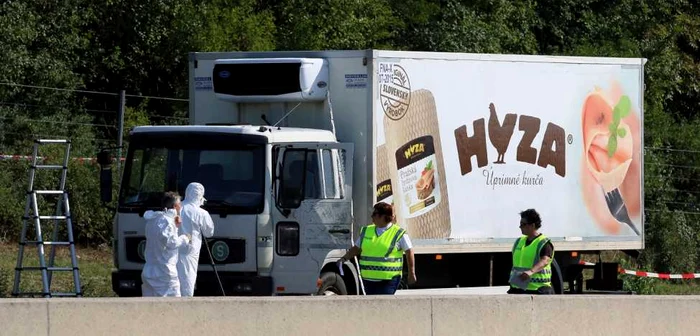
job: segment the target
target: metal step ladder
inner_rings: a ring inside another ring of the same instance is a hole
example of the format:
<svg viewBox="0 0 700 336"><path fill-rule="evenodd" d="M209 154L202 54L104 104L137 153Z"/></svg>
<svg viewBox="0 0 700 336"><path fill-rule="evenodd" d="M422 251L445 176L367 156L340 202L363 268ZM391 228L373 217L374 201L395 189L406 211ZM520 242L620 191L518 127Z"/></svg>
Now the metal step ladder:
<svg viewBox="0 0 700 336"><path fill-rule="evenodd" d="M82 297L82 290L74 241L68 194L65 190L67 173L70 156L71 140L59 140L37 139L34 144L32 160L29 175L29 182L20 240L12 295L16 297L24 296L35 297L39 296L46 297ZM39 149L41 145L56 144L65 146L65 153L63 165L55 165L39 164ZM59 186L57 190L35 190L34 187L37 170L61 170ZM42 287L41 292L20 292L20 285L22 271L41 271ZM74 292L52 292L51 285L53 272L72 272L74 285ZM38 195L59 195L56 204L56 213L52 216L43 216L39 214ZM70 250L70 255L72 267L55 267L56 248L60 246L68 246ZM39 266L23 266L24 260L24 253L26 245L33 245L37 246ZM52 241L44 241L42 234L42 221L54 221ZM61 222L65 222L68 241L58 241L59 229ZM36 237L32 240L27 240L27 231L32 220ZM48 245L52 248L47 262L44 247Z"/></svg>

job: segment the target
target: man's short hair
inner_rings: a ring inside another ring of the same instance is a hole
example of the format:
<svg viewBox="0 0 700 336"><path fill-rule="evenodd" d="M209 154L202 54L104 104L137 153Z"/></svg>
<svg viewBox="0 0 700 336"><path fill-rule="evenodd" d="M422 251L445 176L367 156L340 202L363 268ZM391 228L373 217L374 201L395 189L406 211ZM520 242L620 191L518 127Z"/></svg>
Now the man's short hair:
<svg viewBox="0 0 700 336"><path fill-rule="evenodd" d="M161 203L162 207L166 209L173 209L176 203L177 204L179 200L180 202L180 197L178 193L176 192L171 191L169 192L165 192Z"/></svg>
<svg viewBox="0 0 700 336"><path fill-rule="evenodd" d="M536 210L534 209L528 209L521 212L520 213L521 219L525 221L528 224L534 224L538 230L541 226L541 220L540 216Z"/></svg>

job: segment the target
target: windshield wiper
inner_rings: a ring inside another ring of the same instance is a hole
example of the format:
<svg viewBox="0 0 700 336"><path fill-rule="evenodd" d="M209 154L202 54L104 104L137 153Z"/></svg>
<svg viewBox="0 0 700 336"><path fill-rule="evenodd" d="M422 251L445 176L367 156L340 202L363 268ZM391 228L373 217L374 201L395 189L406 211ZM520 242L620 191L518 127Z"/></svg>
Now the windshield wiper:
<svg viewBox="0 0 700 336"><path fill-rule="evenodd" d="M136 201L127 202L120 204L120 206L136 207L137 206L144 206L148 203L144 200L140 200Z"/></svg>
<svg viewBox="0 0 700 336"><path fill-rule="evenodd" d="M225 200L207 200L204 205L204 207L209 206L207 205L217 206L221 206L237 208L242 208L242 206L235 204L232 203Z"/></svg>

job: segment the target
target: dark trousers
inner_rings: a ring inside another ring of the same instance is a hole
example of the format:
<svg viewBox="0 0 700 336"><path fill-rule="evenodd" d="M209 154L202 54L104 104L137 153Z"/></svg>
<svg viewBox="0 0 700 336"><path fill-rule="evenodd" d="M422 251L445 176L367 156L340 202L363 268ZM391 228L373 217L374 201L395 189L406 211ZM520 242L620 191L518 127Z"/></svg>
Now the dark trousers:
<svg viewBox="0 0 700 336"><path fill-rule="evenodd" d="M507 292L509 294L537 294L541 295L546 294L555 294L553 288L548 286L544 286L539 288L535 291L531 290L525 290L518 288L511 287Z"/></svg>
<svg viewBox="0 0 700 336"><path fill-rule="evenodd" d="M366 295L394 295L398 287L401 280L401 276L397 275L390 280L372 281L362 279Z"/></svg>

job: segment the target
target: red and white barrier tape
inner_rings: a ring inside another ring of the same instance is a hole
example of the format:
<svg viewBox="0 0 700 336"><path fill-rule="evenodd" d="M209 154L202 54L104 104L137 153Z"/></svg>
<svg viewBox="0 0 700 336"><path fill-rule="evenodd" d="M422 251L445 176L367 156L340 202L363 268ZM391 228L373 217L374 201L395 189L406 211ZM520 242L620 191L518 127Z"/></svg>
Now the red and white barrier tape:
<svg viewBox="0 0 700 336"><path fill-rule="evenodd" d="M32 156L18 155L10 155L0 154L0 160L12 160L16 161L23 160L32 160ZM70 158L71 160L81 162L79 163L92 162L96 162L97 158L78 157L80 158ZM38 157L36 158L40 161L47 159L43 157ZM125 162L125 158L121 158L122 163L124 160ZM112 160L115 161L117 160Z"/></svg>
<svg viewBox="0 0 700 336"><path fill-rule="evenodd" d="M629 270L621 268L619 270L619 274L635 275L633 276L643 277L663 279L696 279L700 278L700 273L686 273L678 274L658 273L641 271ZM596 264L590 262L580 261L579 265L593 266Z"/></svg>
<svg viewBox="0 0 700 336"><path fill-rule="evenodd" d="M8 155L0 154L0 159L3 160L16 160L16 161L20 160L31 159L31 156L12 155ZM43 159L42 157L38 157L38 159L42 160Z"/></svg>
<svg viewBox="0 0 700 336"><path fill-rule="evenodd" d="M655 273L651 272L637 271L621 269L620 272L622 274L635 275L633 276L643 277L665 279L695 279L700 278L700 273L689 273L677 274Z"/></svg>

